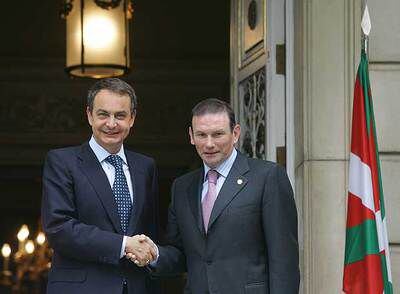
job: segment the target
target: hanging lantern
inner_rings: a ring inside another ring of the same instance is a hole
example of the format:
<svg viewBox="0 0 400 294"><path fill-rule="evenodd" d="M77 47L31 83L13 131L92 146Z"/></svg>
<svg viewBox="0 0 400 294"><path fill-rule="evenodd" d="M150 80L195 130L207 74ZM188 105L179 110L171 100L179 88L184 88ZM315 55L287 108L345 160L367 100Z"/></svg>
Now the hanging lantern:
<svg viewBox="0 0 400 294"><path fill-rule="evenodd" d="M129 70L130 64L130 58L129 21L132 15L132 9L131 2L126 0L64 0L61 16L66 19L66 65L65 70L69 75L80 77L100 78L118 76L125 74Z"/></svg>

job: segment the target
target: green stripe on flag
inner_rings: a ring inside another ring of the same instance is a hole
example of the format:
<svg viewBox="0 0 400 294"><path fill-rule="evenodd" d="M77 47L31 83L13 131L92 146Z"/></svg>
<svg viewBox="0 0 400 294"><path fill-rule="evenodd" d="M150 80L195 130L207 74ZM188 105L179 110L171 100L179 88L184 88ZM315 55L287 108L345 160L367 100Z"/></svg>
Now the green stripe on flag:
<svg viewBox="0 0 400 294"><path fill-rule="evenodd" d="M368 71L368 60L365 51L363 50L361 54L361 58L359 67L358 72L358 74L363 90L365 110L366 124L368 136L372 135L371 134L371 128L370 124L371 120L370 114L371 116L370 101L369 93L370 85Z"/></svg>
<svg viewBox="0 0 400 294"><path fill-rule="evenodd" d="M381 263L383 266L384 267L382 272L383 272L384 289L384 293L387 294L393 294L393 287L391 282L389 281L388 276L387 269L386 256L383 254L380 255L381 261Z"/></svg>
<svg viewBox="0 0 400 294"><path fill-rule="evenodd" d="M365 83L363 88L367 123L368 131L369 136L373 138L375 147L375 154L371 154L371 156L375 156L377 168L376 169L378 179L379 191L379 203L382 221L384 226L386 227L385 220L384 222L386 216L385 211L384 197L382 181L381 172L379 153L376 131L376 127L374 115L372 96L370 92L370 85L368 67L368 60L364 50L362 54L363 65L365 73L361 73L362 78ZM382 271L384 286L384 294L393 294L393 287L391 281L389 281L389 277L386 257L384 254L380 254L381 263L382 267ZM386 240L385 244L385 254L389 255L389 246ZM380 236L384 242L386 236Z"/></svg>
<svg viewBox="0 0 400 294"><path fill-rule="evenodd" d="M365 221L361 224L347 229L346 234L346 245L345 260L345 264L347 264L362 260L366 255L375 254L379 254L379 246L377 234L376 224L375 220L369 220L371 219Z"/></svg>
<svg viewBox="0 0 400 294"><path fill-rule="evenodd" d="M376 133L376 128L374 114L373 103L370 91L370 84L368 66L368 60L365 51L362 51L361 58L359 74L360 76L360 80L362 81L364 97L365 107L366 123L369 136L371 136L371 131L374 139L375 149L375 155L377 164L379 184L380 207L382 219L382 221L385 217L385 210L383 190L380 163L378 143Z"/></svg>
<svg viewBox="0 0 400 294"><path fill-rule="evenodd" d="M384 199L384 195L382 181L381 170L380 163L380 159L379 154L377 141L376 136L375 125L374 116L373 118L374 135L375 139L376 153L375 155L377 160L378 180L379 187L380 207L382 221L385 219L386 215L385 204Z"/></svg>
<svg viewBox="0 0 400 294"><path fill-rule="evenodd" d="M378 143L376 133L376 128L374 115L373 104L372 98L370 101L370 106L371 112L370 116L372 120L372 129L374 138L375 148L375 153L377 165L378 177L379 190L380 204L380 208L382 220L385 218L385 209L384 194L383 189L381 172L380 161Z"/></svg>

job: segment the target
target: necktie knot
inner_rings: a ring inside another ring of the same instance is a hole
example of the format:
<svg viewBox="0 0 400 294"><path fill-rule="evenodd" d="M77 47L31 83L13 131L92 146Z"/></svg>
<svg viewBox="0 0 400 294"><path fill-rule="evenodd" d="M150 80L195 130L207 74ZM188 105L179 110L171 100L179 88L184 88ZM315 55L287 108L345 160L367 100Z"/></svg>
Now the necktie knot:
<svg viewBox="0 0 400 294"><path fill-rule="evenodd" d="M207 174L207 178L210 183L216 184L217 182L217 181L219 174L217 171L213 170L209 170Z"/></svg>
<svg viewBox="0 0 400 294"><path fill-rule="evenodd" d="M122 166L122 162L123 162L122 158L118 155L109 155L106 159L106 161L110 163L112 165L117 169L117 168L121 168Z"/></svg>

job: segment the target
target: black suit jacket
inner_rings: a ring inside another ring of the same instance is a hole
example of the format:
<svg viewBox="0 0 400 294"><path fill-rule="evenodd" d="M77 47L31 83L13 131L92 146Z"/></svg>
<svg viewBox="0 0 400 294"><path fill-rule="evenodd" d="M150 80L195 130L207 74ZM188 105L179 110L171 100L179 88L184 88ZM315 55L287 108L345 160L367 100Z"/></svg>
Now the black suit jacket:
<svg viewBox="0 0 400 294"><path fill-rule="evenodd" d="M287 294L298 293L300 276L298 262L297 213L290 183L283 168L274 163L248 158L239 153L221 189L212 211L207 235L203 227L200 205L200 198L203 180L203 169L196 170L175 180L172 189L172 201L170 205L167 232L167 245L159 248L160 256L154 272L158 275L188 271L187 292L195 294L211 293L216 294L267 294Z"/></svg>
<svg viewBox="0 0 400 294"><path fill-rule="evenodd" d="M94 293L99 294L122 293L123 281L127 281L130 293L153 293L152 283L148 281L146 270L135 265L124 259L120 259L120 255L123 236L117 212L117 208L109 182L98 160L87 142L81 146L53 150L48 153L44 166L43 179L42 224L50 244L54 251L52 266L49 273L47 293L65 294L80 293ZM135 209L130 220L127 235L145 234L152 238L157 239L157 204L158 190L157 173L154 161L150 158L133 152L125 151L132 181Z"/></svg>

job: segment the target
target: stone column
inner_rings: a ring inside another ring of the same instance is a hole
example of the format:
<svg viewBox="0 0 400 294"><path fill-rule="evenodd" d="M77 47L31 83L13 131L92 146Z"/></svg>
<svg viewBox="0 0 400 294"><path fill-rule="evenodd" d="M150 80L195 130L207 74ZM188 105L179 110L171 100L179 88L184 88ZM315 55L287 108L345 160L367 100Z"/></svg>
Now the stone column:
<svg viewBox="0 0 400 294"><path fill-rule="evenodd" d="M347 181L347 166L349 150L349 139L352 95L355 72L355 48L359 38L355 36L355 19L359 19L360 1L338 0L334 1L322 0L295 1L295 94L296 156L295 160L296 196L300 218L302 289L303 293L328 294L341 293L344 257Z"/></svg>

